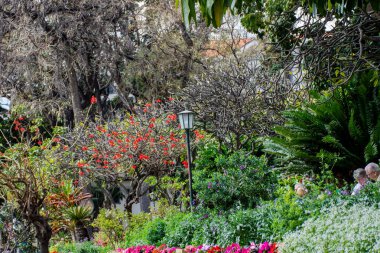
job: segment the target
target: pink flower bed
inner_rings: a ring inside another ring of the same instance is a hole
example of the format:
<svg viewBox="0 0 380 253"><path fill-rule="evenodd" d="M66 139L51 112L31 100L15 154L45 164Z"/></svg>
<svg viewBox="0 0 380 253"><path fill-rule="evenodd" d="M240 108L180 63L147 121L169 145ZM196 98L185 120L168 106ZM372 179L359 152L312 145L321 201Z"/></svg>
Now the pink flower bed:
<svg viewBox="0 0 380 253"><path fill-rule="evenodd" d="M189 253L277 253L277 244L275 243L264 242L259 244L252 243L248 246L240 246L238 243L234 243L224 248L216 245L212 246L213 245L205 245L195 246L189 245L185 247L184 252ZM162 245L158 247L149 245L142 246L136 246L124 249L120 248L115 251L121 253L172 253L181 248L172 247L170 248L165 245Z"/></svg>

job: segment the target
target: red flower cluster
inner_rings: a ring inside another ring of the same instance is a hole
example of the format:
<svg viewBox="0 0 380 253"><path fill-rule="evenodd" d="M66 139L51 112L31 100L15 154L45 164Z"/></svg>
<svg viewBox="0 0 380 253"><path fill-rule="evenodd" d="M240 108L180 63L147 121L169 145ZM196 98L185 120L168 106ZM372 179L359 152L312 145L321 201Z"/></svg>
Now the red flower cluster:
<svg viewBox="0 0 380 253"><path fill-rule="evenodd" d="M201 133L197 130L194 130L194 133L196 137L196 140L204 139L204 135L200 134Z"/></svg>
<svg viewBox="0 0 380 253"><path fill-rule="evenodd" d="M14 120L13 125L14 123L14 130L22 132L25 132L26 130L22 125L21 121L25 120L24 119L23 117L19 117L19 118Z"/></svg>
<svg viewBox="0 0 380 253"><path fill-rule="evenodd" d="M148 160L149 158L149 156L142 154L139 155L139 160Z"/></svg>
<svg viewBox="0 0 380 253"><path fill-rule="evenodd" d="M97 98L94 96L92 96L90 100L91 105L92 104L96 104L97 102Z"/></svg>
<svg viewBox="0 0 380 253"><path fill-rule="evenodd" d="M189 164L188 161L184 160L186 161L182 161L182 163L185 168L189 168Z"/></svg>
<svg viewBox="0 0 380 253"><path fill-rule="evenodd" d="M135 114L131 115L122 122L111 122L106 125L98 125L93 127L89 127L88 131L80 141L73 144L73 151L77 153L78 159L82 159L77 167L81 168L85 167L83 160L90 165L94 173L107 173L103 169L117 170L132 173L136 170L143 171L149 173L156 173L152 170L165 169L171 170L179 156L185 152L185 147L184 140L181 136L183 131L177 129L177 115L173 113L168 114L164 111L166 107L156 104L161 102L161 100L155 100L155 103L147 103L144 108L149 110L143 114ZM187 169L188 165L186 161L183 164Z"/></svg>

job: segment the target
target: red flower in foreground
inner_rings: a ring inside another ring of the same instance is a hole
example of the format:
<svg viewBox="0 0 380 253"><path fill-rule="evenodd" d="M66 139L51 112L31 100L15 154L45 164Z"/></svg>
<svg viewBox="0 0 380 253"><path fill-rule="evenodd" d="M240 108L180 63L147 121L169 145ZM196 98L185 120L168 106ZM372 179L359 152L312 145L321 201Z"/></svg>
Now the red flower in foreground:
<svg viewBox="0 0 380 253"><path fill-rule="evenodd" d="M272 253L276 252L277 247L276 243L272 243L270 246L270 248L269 252Z"/></svg>
<svg viewBox="0 0 380 253"><path fill-rule="evenodd" d="M182 162L183 166L186 168L190 167L189 166L188 162L186 160Z"/></svg>
<svg viewBox="0 0 380 253"><path fill-rule="evenodd" d="M92 96L90 102L92 104L96 104L97 102L97 100L95 96Z"/></svg>

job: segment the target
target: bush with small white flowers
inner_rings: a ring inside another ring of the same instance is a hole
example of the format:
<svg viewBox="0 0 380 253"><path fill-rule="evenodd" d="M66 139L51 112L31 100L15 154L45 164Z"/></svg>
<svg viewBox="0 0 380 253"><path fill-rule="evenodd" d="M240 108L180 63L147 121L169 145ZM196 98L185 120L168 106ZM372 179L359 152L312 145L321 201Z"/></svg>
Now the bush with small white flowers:
<svg viewBox="0 0 380 253"><path fill-rule="evenodd" d="M314 252L380 252L380 209L374 206L367 206L360 204L356 204L352 206L345 205L341 206L335 206L327 210L326 213L318 217L307 220L298 231L287 234L284 238L281 253Z"/></svg>

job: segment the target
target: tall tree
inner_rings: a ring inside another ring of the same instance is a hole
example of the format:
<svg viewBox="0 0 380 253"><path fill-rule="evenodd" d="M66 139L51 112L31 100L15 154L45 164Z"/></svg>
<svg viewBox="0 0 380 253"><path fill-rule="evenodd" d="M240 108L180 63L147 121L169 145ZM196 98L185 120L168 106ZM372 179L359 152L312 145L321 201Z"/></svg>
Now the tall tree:
<svg viewBox="0 0 380 253"><path fill-rule="evenodd" d="M89 105L91 95L95 96L99 102L97 110L102 114L107 98L107 90L110 84L121 85L121 72L128 59L133 57L134 45L131 39L133 32L130 28L135 9L139 6L133 1L93 1L85 0L70 2L64 0L58 1L18 1L0 0L0 26L1 82L17 91L18 97L30 101L36 99L47 99L50 103L44 103L46 113L53 108L58 110L70 100L68 108L72 110L76 125L83 120L83 109ZM33 101L36 107L40 104Z"/></svg>
<svg viewBox="0 0 380 253"><path fill-rule="evenodd" d="M129 63L124 73L126 89L132 91L136 96L150 100L157 98L165 98L169 97L187 85L192 74L197 73L198 69L202 67L203 61L201 53L203 46L208 41L211 29L202 24L196 27L195 26L190 29L186 29L179 10L175 8L174 2L170 0L148 1L144 6L144 10L138 13L142 18L136 20L136 29L137 33L140 38L138 48L134 56L134 60Z"/></svg>

